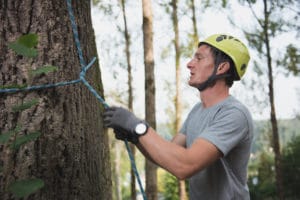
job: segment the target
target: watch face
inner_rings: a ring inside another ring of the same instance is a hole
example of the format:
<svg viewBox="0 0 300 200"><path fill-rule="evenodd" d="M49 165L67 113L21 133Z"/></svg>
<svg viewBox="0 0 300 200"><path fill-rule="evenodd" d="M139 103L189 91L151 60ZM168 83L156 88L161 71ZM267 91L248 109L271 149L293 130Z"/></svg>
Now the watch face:
<svg viewBox="0 0 300 200"><path fill-rule="evenodd" d="M144 123L140 123L136 126L135 131L136 133L141 135L146 133L147 129L147 127Z"/></svg>

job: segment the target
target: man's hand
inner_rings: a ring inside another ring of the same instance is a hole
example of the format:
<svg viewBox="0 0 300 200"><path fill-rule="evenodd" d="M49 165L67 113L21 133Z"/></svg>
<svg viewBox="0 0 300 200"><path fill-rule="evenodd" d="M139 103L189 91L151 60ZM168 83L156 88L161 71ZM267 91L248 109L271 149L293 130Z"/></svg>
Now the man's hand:
<svg viewBox="0 0 300 200"><path fill-rule="evenodd" d="M119 107L111 107L107 109L106 109L103 116L104 116L104 125L107 127L113 128L117 139L121 139L122 140L127 139L132 142L135 143L137 142L137 137L134 130L136 126L141 120L137 118L134 114L127 110L123 108Z"/></svg>
<svg viewBox="0 0 300 200"><path fill-rule="evenodd" d="M135 134L130 134L123 132L125 131L114 129L115 137L116 139L124 141L126 140L134 144L137 144L138 142L138 136Z"/></svg>

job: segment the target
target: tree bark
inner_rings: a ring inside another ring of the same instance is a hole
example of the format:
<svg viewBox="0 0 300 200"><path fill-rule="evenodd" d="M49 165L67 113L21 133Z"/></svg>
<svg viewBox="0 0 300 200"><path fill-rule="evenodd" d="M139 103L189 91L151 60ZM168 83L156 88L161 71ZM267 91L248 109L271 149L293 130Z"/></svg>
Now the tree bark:
<svg viewBox="0 0 300 200"><path fill-rule="evenodd" d="M153 43L153 20L152 7L151 0L142 0L143 14L143 23L144 45L144 54L145 76L145 98L146 120L152 128L156 129L155 106L155 87L154 66ZM146 160L146 164L145 168L146 174L146 191L147 199L152 200L157 200L157 166L149 160Z"/></svg>
<svg viewBox="0 0 300 200"><path fill-rule="evenodd" d="M29 199L47 200L52 199L111 199L111 185L108 140L103 127L101 110L102 106L88 89L82 84L78 84L56 88L10 94L0 94L0 129L2 134L20 125L21 129L16 136L25 135L34 131L40 131L41 135L35 140L23 145L17 150L13 150L6 144L0 146L0 164L3 168L0 177L0 193L1 199L13 199L12 194L7 192L7 186L16 180L30 178L41 178L46 185L36 193L30 195ZM78 79L81 70L67 9L66 1L44 0L40 1L30 0L0 0L0 7L0 77L1 85L23 84L32 85L38 85ZM78 0L73 2L74 13L77 23L81 44L86 62L90 61L92 57L97 56L94 34L91 21L90 10L90 1ZM27 58L17 55L7 47L8 43L16 40L20 36L29 33L36 33L40 37L37 47L39 55L35 58ZM100 94L103 94L100 71L97 62L88 72L86 78ZM58 66L59 71L34 77L28 76L28 72L32 69L36 69L44 65L51 65ZM13 106L27 102L33 99L38 99L38 104L20 112L12 112Z"/></svg>
<svg viewBox="0 0 300 200"><path fill-rule="evenodd" d="M196 15L195 0L191 0L191 8L192 12L192 16L191 20L192 18L193 30L193 42L195 46L196 47L199 41L198 34L197 24Z"/></svg>
<svg viewBox="0 0 300 200"><path fill-rule="evenodd" d="M179 33L178 25L177 8L177 0L172 0L172 18L174 33L175 37L174 37L175 57L176 80L176 84L175 105L175 111L176 115L175 124L175 129L176 133L178 133L180 129L181 124L182 106L181 97L181 93L180 82L181 84L180 59L181 54L180 50ZM182 200L186 200L187 196L185 186L185 181L182 180L178 180L178 185L179 199Z"/></svg>
<svg viewBox="0 0 300 200"><path fill-rule="evenodd" d="M130 46L130 37L127 26L126 11L125 6L126 2L125 0L121 0L122 13L123 17L124 25L124 29L125 47L125 51L127 63L128 81L128 109L131 111L133 111L133 100L132 73L131 59ZM134 200L136 199L136 187L135 176L133 168L131 168L131 199ZM130 144L130 148L134 158L135 158L135 146L134 144Z"/></svg>

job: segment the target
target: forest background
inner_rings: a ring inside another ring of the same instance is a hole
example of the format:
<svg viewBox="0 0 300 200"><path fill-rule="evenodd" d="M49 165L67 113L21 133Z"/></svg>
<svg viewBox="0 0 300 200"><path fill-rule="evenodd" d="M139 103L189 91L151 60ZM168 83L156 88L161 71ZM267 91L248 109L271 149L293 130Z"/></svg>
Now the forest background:
<svg viewBox="0 0 300 200"><path fill-rule="evenodd" d="M251 57L247 73L241 83L235 83L232 89L232 95L237 96L250 110L255 120L255 137L249 169L251 195L253 199L275 198L281 194L276 193L276 184L274 160L274 153L272 140L272 126L270 121L269 82L267 60L263 51L261 51L264 41L255 38L258 48L254 46L250 35L254 35L264 17L264 1L233 1L194 1L198 33L198 39L201 40L214 33L223 33L233 35L239 38L249 46ZM288 59L287 50L290 44L299 50L299 24L299 1L282 1L283 8L276 8L272 14L273 25L278 31L273 31L270 51L273 58L273 76L274 101L279 130L280 151L290 146L289 142L300 136L299 127L299 105L300 101L299 92L299 51L295 54L296 68L292 69L287 66L291 64L280 62ZM109 103L124 106L128 105L127 65L125 52L124 23L123 19L121 1L107 1L103 0L94 2L92 9L93 24L96 35L96 39L100 60L100 66L102 71L105 96ZM156 98L156 118L158 132L167 139L171 138L174 131L175 116L176 76L174 39L175 35L172 23L171 4L165 1L153 1L153 25ZM127 24L128 32L130 36L130 45L133 85L133 110L140 118L145 118L145 95L143 57L143 46L142 27L143 19L140 1L125 1ZM180 72L182 76L180 80L180 87L182 91L182 119L184 120L188 112L195 103L199 101L199 92L187 85L189 74L186 65L197 45L191 45L193 31L191 1L186 0L177 2L177 8L179 36L181 54L180 61ZM177 199L178 188L173 178L173 188L166 187L170 184L166 177L170 177L159 170L158 187L163 199ZM123 200L130 197L130 175L129 164L122 171L121 185ZM142 156L138 155L139 169L143 170ZM271 5L276 7L277 1L269 1ZM121 165L126 165L126 159L121 161ZM285 178L287 173L283 172Z"/></svg>

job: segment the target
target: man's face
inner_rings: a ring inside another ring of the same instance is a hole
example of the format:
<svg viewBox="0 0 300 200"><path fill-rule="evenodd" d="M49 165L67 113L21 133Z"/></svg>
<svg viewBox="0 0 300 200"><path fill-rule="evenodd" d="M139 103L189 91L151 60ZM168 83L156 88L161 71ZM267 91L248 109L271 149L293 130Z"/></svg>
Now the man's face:
<svg viewBox="0 0 300 200"><path fill-rule="evenodd" d="M187 67L190 71L190 78L188 82L190 86L196 87L200 84L206 81L213 72L214 68L214 59L211 53L210 48L209 46L205 45L201 45L197 50L195 53L193 58L187 63Z"/></svg>

